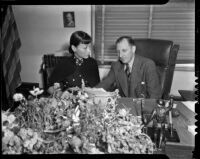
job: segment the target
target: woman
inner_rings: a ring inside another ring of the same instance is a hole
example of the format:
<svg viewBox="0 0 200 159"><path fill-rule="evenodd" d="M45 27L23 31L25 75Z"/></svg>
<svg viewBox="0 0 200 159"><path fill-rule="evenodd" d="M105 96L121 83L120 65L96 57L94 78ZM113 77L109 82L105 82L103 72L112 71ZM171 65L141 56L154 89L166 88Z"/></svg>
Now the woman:
<svg viewBox="0 0 200 159"><path fill-rule="evenodd" d="M56 66L51 75L49 79L49 86L48 92L52 94L54 91L54 86L53 88L54 83L60 83L62 90L64 90L71 87L77 87L75 86L81 87L82 83L83 80L84 82L86 87L93 87L97 84L98 84L100 80L98 66L96 60L90 57L91 51L91 37L86 33L82 31L77 31L72 34L70 38L70 42L69 51L72 55L71 57L65 59Z"/></svg>

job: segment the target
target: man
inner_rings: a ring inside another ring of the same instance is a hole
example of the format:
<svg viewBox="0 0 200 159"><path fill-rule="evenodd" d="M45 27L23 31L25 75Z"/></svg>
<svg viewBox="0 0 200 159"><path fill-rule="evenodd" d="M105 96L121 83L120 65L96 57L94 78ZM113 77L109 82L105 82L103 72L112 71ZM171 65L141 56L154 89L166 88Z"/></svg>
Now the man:
<svg viewBox="0 0 200 159"><path fill-rule="evenodd" d="M74 27L75 25L72 13L67 13L66 16L67 22L67 26L70 27Z"/></svg>
<svg viewBox="0 0 200 159"><path fill-rule="evenodd" d="M119 55L119 60L113 63L112 62L111 68L106 78L95 87L102 88L103 88L108 91L112 88L113 84L115 88L119 89L119 94L123 97L127 97L140 98L141 94L145 94L146 99L147 98L153 98L157 99L161 97L161 89L160 84L157 73L155 64L152 60L135 54L136 48L134 41L131 37L127 36L123 36L119 38L118 38L116 42L116 48L117 52ZM144 92L142 92L143 87L144 88Z"/></svg>

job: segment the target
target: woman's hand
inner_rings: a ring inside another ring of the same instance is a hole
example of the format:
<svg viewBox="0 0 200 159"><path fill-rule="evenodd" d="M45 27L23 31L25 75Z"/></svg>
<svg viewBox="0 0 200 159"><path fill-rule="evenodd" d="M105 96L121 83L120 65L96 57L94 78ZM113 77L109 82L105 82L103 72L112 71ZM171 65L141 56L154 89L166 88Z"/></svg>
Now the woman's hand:
<svg viewBox="0 0 200 159"><path fill-rule="evenodd" d="M61 91L62 93L60 83L54 83L54 85L48 88L48 94L49 92L52 96L53 95L57 96L58 93L59 95Z"/></svg>

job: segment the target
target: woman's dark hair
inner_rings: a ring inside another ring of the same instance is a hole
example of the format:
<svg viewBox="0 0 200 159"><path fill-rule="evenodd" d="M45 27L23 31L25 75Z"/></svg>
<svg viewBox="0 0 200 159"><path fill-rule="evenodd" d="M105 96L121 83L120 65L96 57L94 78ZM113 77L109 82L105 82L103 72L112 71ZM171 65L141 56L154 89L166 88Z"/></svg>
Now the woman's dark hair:
<svg viewBox="0 0 200 159"><path fill-rule="evenodd" d="M81 31L77 31L73 33L72 34L70 38L70 41L69 52L73 54L74 54L74 53L71 47L73 44L76 48L79 44L87 44L91 43L92 40L90 35L89 35L85 32Z"/></svg>
<svg viewBox="0 0 200 159"><path fill-rule="evenodd" d="M115 43L116 44L120 43L123 39L126 39L129 43L131 45L135 45L134 39L132 37L128 36L122 36L118 38Z"/></svg>

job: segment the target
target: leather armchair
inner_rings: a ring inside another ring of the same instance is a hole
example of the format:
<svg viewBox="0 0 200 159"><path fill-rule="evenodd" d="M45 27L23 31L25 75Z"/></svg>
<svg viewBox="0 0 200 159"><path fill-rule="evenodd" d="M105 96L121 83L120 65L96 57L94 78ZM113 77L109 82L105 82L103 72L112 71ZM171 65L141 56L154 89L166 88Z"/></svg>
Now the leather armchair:
<svg viewBox="0 0 200 159"><path fill-rule="evenodd" d="M135 38L136 50L136 54L152 59L155 63L156 65L159 78L161 86L162 92L161 90L162 98L163 99L168 99L171 88L173 77L176 62L177 54L179 49L179 45L175 44L173 44L173 42L168 40L152 39L147 39L140 38L136 39Z"/></svg>

